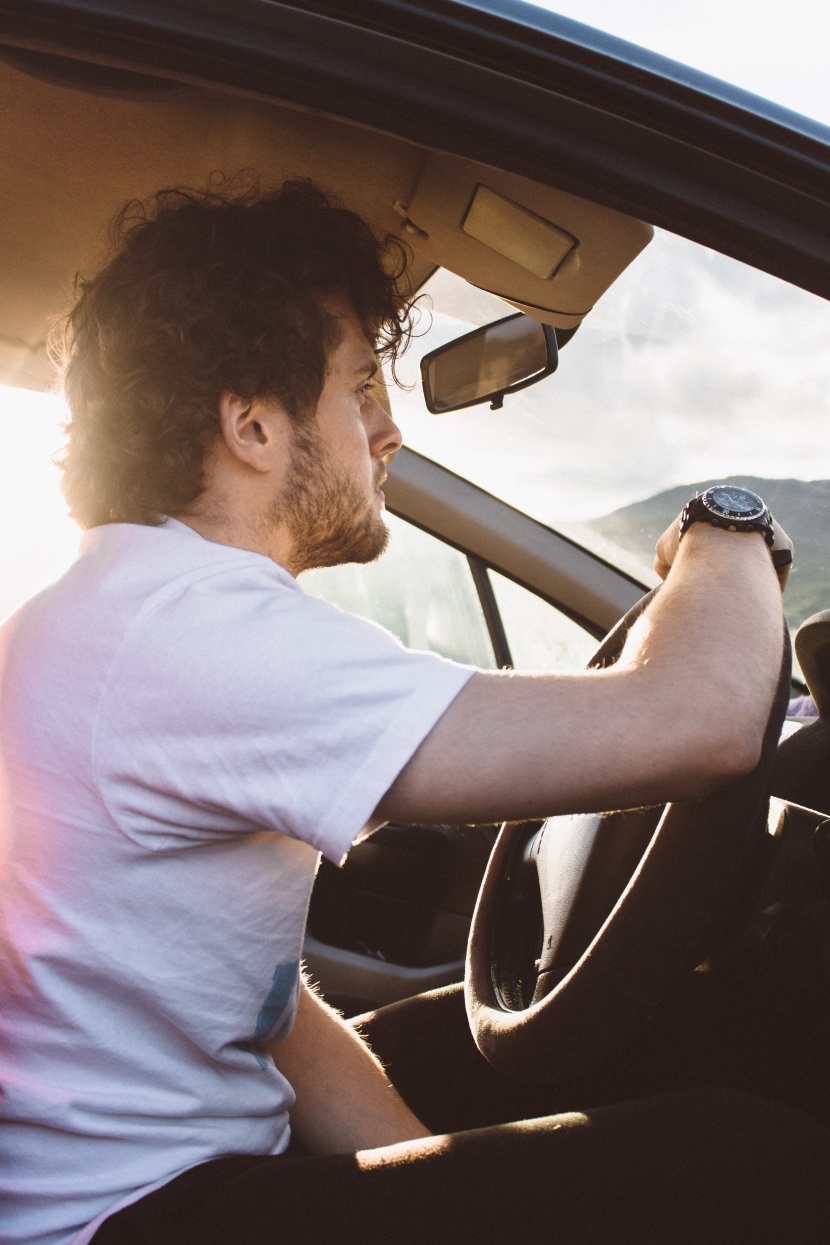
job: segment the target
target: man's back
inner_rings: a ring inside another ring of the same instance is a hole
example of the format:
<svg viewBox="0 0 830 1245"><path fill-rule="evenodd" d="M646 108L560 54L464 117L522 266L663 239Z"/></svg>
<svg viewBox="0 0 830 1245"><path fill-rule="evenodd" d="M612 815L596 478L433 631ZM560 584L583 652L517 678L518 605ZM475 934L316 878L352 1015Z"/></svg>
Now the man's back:
<svg viewBox="0 0 830 1245"><path fill-rule="evenodd" d="M217 1153L278 1153L287 1143L292 1090L259 1043L279 1040L290 1026L296 1005L303 926L318 847L340 860L384 788L362 793L365 815L347 792L354 767L344 725L316 711L314 691L302 679L325 635L336 636L343 655L328 671L343 702L361 664L383 650L408 670L397 685L403 704L414 685L410 667L435 669L435 661L408 658L390 637L302 594L292 577L265 557L206 541L170 520L160 527L117 525L94 529L73 569L5 625L2 684L3 810L6 862L3 884L3 1008L1 1024L7 1240L35 1240L88 1223L101 1210ZM469 673L440 662L448 698ZM319 769L319 798L309 794L315 766ZM343 758L336 755L338 733L344 736Z"/></svg>

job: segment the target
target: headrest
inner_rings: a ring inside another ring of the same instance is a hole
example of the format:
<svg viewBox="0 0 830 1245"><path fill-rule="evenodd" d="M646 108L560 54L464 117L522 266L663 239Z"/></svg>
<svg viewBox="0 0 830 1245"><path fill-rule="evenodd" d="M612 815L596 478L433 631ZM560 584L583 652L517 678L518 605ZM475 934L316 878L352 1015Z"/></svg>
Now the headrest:
<svg viewBox="0 0 830 1245"><path fill-rule="evenodd" d="M802 623L797 632L794 641L795 653L811 694L816 703L821 718L830 720L830 610L824 610L815 614Z"/></svg>

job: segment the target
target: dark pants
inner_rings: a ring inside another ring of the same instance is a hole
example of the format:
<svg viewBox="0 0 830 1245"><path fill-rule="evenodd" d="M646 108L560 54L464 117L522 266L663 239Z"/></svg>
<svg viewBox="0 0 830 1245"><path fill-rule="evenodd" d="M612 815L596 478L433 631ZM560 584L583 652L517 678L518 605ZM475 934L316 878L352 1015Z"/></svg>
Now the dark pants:
<svg viewBox="0 0 830 1245"><path fill-rule="evenodd" d="M825 1245L830 1238L830 1132L817 1120L790 1107L729 1089L695 1089L574 1112L470 1129L355 1156L232 1156L203 1164L110 1218L97 1232L93 1245L313 1245L358 1240L368 1245L514 1244L610 1245L617 1242L659 1245ZM553 1093L509 1084L490 1072L466 1037L459 994L448 990L432 1000L403 1004L375 1013L362 1025L410 1103L432 1129L461 1128L465 1102L470 1123L534 1115L532 1106ZM438 1069L434 1054L442 1048L447 1056Z"/></svg>

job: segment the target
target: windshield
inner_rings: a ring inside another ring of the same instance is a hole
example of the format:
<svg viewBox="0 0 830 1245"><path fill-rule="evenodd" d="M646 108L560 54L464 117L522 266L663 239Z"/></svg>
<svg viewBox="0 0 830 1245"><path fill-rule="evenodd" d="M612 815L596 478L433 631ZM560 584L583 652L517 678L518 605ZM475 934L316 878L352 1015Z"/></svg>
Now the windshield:
<svg viewBox="0 0 830 1245"><path fill-rule="evenodd" d="M399 366L400 379L410 389L390 388L393 409L409 445L636 575L645 585L657 582L651 567L655 540L695 491L728 478L758 491L796 541L796 563L785 599L791 627L830 602L830 308L824 300L690 242L661 231L591 311L571 341L561 351L558 372L536 385L507 398L501 411L480 406L449 414L429 415L421 394L418 365L422 354L470 329L507 314L505 303L440 269L424 287L419 332Z"/></svg>

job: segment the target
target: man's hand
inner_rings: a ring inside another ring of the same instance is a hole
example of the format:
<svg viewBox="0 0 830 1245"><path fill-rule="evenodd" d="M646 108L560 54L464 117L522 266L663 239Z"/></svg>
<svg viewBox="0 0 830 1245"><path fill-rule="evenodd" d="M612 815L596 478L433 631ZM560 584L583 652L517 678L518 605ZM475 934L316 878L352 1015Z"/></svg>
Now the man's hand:
<svg viewBox="0 0 830 1245"><path fill-rule="evenodd" d="M664 581L678 553L681 514L663 533L658 540L655 551L654 570ZM775 537L772 551L787 550L792 554L794 546L792 541L780 524L773 519ZM776 571L782 592L786 587L792 562Z"/></svg>

